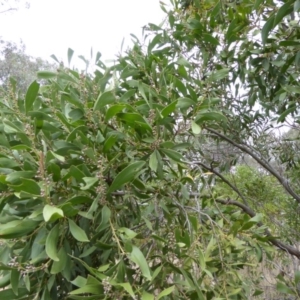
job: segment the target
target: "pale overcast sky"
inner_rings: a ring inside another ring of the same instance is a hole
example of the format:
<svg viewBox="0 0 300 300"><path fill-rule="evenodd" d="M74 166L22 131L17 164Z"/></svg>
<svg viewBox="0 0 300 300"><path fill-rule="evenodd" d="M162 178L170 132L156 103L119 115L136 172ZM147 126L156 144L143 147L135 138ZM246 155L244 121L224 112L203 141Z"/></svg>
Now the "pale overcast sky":
<svg viewBox="0 0 300 300"><path fill-rule="evenodd" d="M22 39L26 47L27 53L33 56L37 56L51 60L50 55L54 54L60 59L66 60L68 47L72 48L77 56L83 54L86 58L90 58L90 50L92 46L95 54L99 50L103 55L103 59L112 59L120 50L123 38L125 38L125 43L129 44L131 38L129 34L132 33L140 37L142 33L142 27L148 23L152 23L159 24L166 15L161 11L158 0L51 0L29 0L30 4L30 9L22 9L12 13L0 14L0 35L3 39L18 42Z"/></svg>

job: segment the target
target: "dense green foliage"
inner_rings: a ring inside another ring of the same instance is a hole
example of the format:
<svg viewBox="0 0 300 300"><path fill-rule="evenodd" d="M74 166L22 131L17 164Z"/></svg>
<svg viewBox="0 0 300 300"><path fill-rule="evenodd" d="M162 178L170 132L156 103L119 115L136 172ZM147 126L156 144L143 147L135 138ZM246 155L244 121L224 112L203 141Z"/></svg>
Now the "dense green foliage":
<svg viewBox="0 0 300 300"><path fill-rule="evenodd" d="M94 61L96 72L90 74L62 67L55 71L40 71L23 97L12 84L1 98L0 149L0 271L1 299L228 299L248 299L268 296L259 288L261 280L258 267L267 258L272 262L278 249L299 259L300 253L295 246L298 236L279 238L290 229L297 231L297 214L290 215L292 206L295 212L300 201L295 180L287 181L288 174L295 174L299 162L292 148L288 153L272 130L277 124L292 116L297 128L299 47L297 18L300 5L298 0L279 4L272 1L196 1L173 2L171 8L161 4L169 19L162 27L152 24L145 28L145 42L134 40L134 46L118 59L114 66L105 66L98 52ZM298 297L299 272L278 276L277 289L281 296ZM239 167L235 176L225 173L245 155L252 157L262 171ZM282 214L282 223L272 224L270 214ZM73 50L68 49L68 62L72 60ZM282 163L282 171L276 167Z"/></svg>

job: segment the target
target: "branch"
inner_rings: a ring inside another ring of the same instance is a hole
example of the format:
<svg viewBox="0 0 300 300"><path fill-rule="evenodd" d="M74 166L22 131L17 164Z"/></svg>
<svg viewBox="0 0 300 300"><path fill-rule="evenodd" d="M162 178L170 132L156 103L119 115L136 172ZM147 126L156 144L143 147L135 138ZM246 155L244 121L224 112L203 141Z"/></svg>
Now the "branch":
<svg viewBox="0 0 300 300"><path fill-rule="evenodd" d="M235 142L226 136L214 130L209 128L205 128L205 129L221 138L234 146L238 148L249 155L254 159L263 167L275 177L289 194L300 204L300 196L294 192L294 191L289 185L287 180L283 177L271 166L263 159L260 158L252 151L249 148Z"/></svg>
<svg viewBox="0 0 300 300"><path fill-rule="evenodd" d="M268 229L267 230L266 228L265 233L269 238L269 242L281 250L286 252L296 257L300 260L300 251L296 248L292 246L284 244L278 240L272 235ZM226 205L232 205L236 206L240 208L247 214L251 217L254 217L256 214L251 208L244 204L240 202L233 200L230 199L226 200L220 199L216 199L215 201L221 204ZM118 191L120 192L112 193L116 196L121 196L127 194L123 191ZM191 197L196 196L200 196L200 194L198 193L193 193L193 192L189 194ZM142 223L132 228L135 229L144 225L146 224ZM260 222L259 221L258 226L262 226L264 225Z"/></svg>
<svg viewBox="0 0 300 300"><path fill-rule="evenodd" d="M232 184L221 174L213 168L211 167L206 166L206 165L199 161L193 161L189 163L192 164L196 164L201 166L205 169L213 173L217 176L233 190L234 190L243 201L245 204L245 205L249 206L246 199L245 198L237 188Z"/></svg>
<svg viewBox="0 0 300 300"><path fill-rule="evenodd" d="M0 14L8 12L8 11L17 10L17 8L10 8L3 11L0 11Z"/></svg>
<svg viewBox="0 0 300 300"><path fill-rule="evenodd" d="M289 245L285 245L285 244L279 241L274 237L273 237L271 233L266 228L265 233L269 238L269 242L280 249L300 259L300 251L296 248ZM216 199L216 202L226 205L232 205L236 206L240 208L247 214L252 217L256 216L255 212L245 205L239 202L232 200L228 200ZM260 226L264 225L262 223L258 223L259 227Z"/></svg>

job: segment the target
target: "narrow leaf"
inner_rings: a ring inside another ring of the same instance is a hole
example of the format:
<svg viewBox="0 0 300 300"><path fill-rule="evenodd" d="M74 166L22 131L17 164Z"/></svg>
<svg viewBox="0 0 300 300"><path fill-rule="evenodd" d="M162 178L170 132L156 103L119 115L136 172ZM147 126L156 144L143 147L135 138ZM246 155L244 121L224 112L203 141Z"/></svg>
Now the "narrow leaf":
<svg viewBox="0 0 300 300"><path fill-rule="evenodd" d="M132 246L132 251L129 256L131 260L139 266L142 272L143 276L149 280L151 280L152 276L151 278L150 270L148 266L147 262L143 254L139 248L135 246Z"/></svg>
<svg viewBox="0 0 300 300"><path fill-rule="evenodd" d="M175 286L172 286L164 290L160 293L159 294L157 299L159 299L170 294L174 291Z"/></svg>
<svg viewBox="0 0 300 300"><path fill-rule="evenodd" d="M116 177L109 188L107 192L108 194L114 191L119 188L126 183L130 182L132 180L136 177L138 170L139 172L144 165L146 163L142 161L138 161L131 164L122 170Z"/></svg>
<svg viewBox="0 0 300 300"><path fill-rule="evenodd" d="M149 165L150 169L154 171L155 172L157 171L158 163L157 156L156 151L157 153L157 150L153 150L155 151L150 155Z"/></svg>
<svg viewBox="0 0 300 300"><path fill-rule="evenodd" d="M59 224L56 224L51 230L47 237L46 241L46 245L45 249L47 254L49 257L50 258L55 261L59 261L58 253L57 248L57 244L59 236Z"/></svg>
<svg viewBox="0 0 300 300"><path fill-rule="evenodd" d="M38 94L39 88L40 85L35 81L33 82L32 82L27 91L25 99L25 108L26 114L32 109L33 105L34 102Z"/></svg>

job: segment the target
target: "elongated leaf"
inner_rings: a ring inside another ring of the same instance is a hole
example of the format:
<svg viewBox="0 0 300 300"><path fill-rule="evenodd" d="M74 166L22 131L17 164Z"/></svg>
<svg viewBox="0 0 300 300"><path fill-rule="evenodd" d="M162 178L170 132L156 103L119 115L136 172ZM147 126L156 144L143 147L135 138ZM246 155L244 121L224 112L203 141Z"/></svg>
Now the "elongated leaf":
<svg viewBox="0 0 300 300"><path fill-rule="evenodd" d="M78 289L74 290L70 292L70 295L85 294L87 293L95 295L101 295L103 293L102 290L102 286L99 284L89 284L91 285L86 285Z"/></svg>
<svg viewBox="0 0 300 300"><path fill-rule="evenodd" d="M22 237L30 233L38 227L39 222L31 220L23 219L25 220L20 220L8 222L4 224L0 224L0 238L5 239L10 239Z"/></svg>
<svg viewBox="0 0 300 300"><path fill-rule="evenodd" d="M262 37L262 41L265 45L266 42L270 31L273 29L275 21L275 15L272 15L266 22L263 27L261 33Z"/></svg>
<svg viewBox="0 0 300 300"><path fill-rule="evenodd" d="M68 48L68 65L70 66L71 61L74 53L74 52L75 51L70 48Z"/></svg>
<svg viewBox="0 0 300 300"><path fill-rule="evenodd" d="M110 120L113 117L118 113L122 111L126 106L125 104L117 104L112 106L107 110L107 112L105 118L106 121Z"/></svg>
<svg viewBox="0 0 300 300"><path fill-rule="evenodd" d="M81 242L89 242L89 240L84 230L79 227L75 222L70 219L69 220L69 225L70 231L73 237L77 240Z"/></svg>
<svg viewBox="0 0 300 300"><path fill-rule="evenodd" d="M203 122L208 121L227 122L227 118L225 116L218 112L200 112L196 117L195 122L199 124L201 124Z"/></svg>
<svg viewBox="0 0 300 300"><path fill-rule="evenodd" d="M11 185L12 188L17 192L23 192L34 195L40 195L41 190L39 185L33 180L24 178L21 179L22 183L21 185Z"/></svg>
<svg viewBox="0 0 300 300"><path fill-rule="evenodd" d="M143 300L154 300L155 299L154 295L152 295L144 291L143 290L142 299Z"/></svg>
<svg viewBox="0 0 300 300"><path fill-rule="evenodd" d="M167 156L175 161L180 162L184 159L182 155L179 152L169 149L160 148L160 152L164 153Z"/></svg>
<svg viewBox="0 0 300 300"><path fill-rule="evenodd" d="M157 299L161 299L161 298L170 294L174 291L175 286L172 286L168 288L159 293L158 297L157 298Z"/></svg>
<svg viewBox="0 0 300 300"><path fill-rule="evenodd" d="M57 75L57 73L52 71L40 71L38 72L37 73L37 77L40 79L51 79L56 77Z"/></svg>
<svg viewBox="0 0 300 300"><path fill-rule="evenodd" d="M99 181L99 179L94 177L84 177L82 178L85 183L85 186L81 187L81 190L87 190L89 189Z"/></svg>
<svg viewBox="0 0 300 300"><path fill-rule="evenodd" d="M213 81L218 81L227 77L229 73L230 69L228 68L223 68L225 69L218 70L209 75L209 76L208 80Z"/></svg>
<svg viewBox="0 0 300 300"><path fill-rule="evenodd" d="M196 104L197 103L193 100L189 98L179 98L177 101L176 107L179 108L186 109Z"/></svg>
<svg viewBox="0 0 300 300"><path fill-rule="evenodd" d="M19 284L20 272L17 270L15 269L11 271L11 286L14 293L14 294L18 296L18 288Z"/></svg>
<svg viewBox="0 0 300 300"><path fill-rule="evenodd" d="M282 282L278 282L276 286L276 289L280 292L285 294L294 295L295 295L295 293L292 288L288 287L287 285Z"/></svg>
<svg viewBox="0 0 300 300"><path fill-rule="evenodd" d="M288 1L288 2L281 6L277 12L274 23L274 26L278 25L282 20L284 17L292 13L294 8L293 5L294 1Z"/></svg>
<svg viewBox="0 0 300 300"><path fill-rule="evenodd" d="M167 117L167 116L175 111L178 101L179 100L175 100L163 109L162 108L161 114L163 117Z"/></svg>
<svg viewBox="0 0 300 300"><path fill-rule="evenodd" d="M109 188L107 192L108 194L114 191L119 188L126 183L130 182L132 180L136 177L138 170L139 172L144 165L146 163L142 161L138 161L131 164L122 170L116 177Z"/></svg>
<svg viewBox="0 0 300 300"><path fill-rule="evenodd" d="M99 95L98 99L96 101L94 106L94 110L99 110L104 107L108 104L114 103L115 102L115 98L114 94L110 91L106 92L103 92L105 93Z"/></svg>
<svg viewBox="0 0 300 300"><path fill-rule="evenodd" d="M128 293L131 297L135 298L135 295L131 286L130 283L119 283L116 285L123 287Z"/></svg>
<svg viewBox="0 0 300 300"><path fill-rule="evenodd" d="M59 236L59 224L56 224L51 230L47 237L46 242L45 249L48 256L50 258L55 261L59 261L58 253L57 248L57 244Z"/></svg>
<svg viewBox="0 0 300 300"><path fill-rule="evenodd" d="M65 267L67 262L67 254L63 246L59 251L57 257L58 255L59 261L54 261L52 265L50 273L52 274L56 274L59 273L64 270Z"/></svg>
<svg viewBox="0 0 300 300"><path fill-rule="evenodd" d="M135 246L132 246L132 251L129 256L132 261L138 265L142 272L143 276L149 280L151 280L152 276L151 278L150 270L148 266L147 262L143 254L139 248Z"/></svg>
<svg viewBox="0 0 300 300"><path fill-rule="evenodd" d="M25 99L25 108L26 114L32 109L33 105L34 102L38 94L39 88L40 85L35 81L33 82L32 82L27 91Z"/></svg>
<svg viewBox="0 0 300 300"><path fill-rule="evenodd" d="M149 165L150 169L154 171L155 173L157 170L158 165L157 152L156 154L157 150L153 150L155 151L150 155Z"/></svg>

